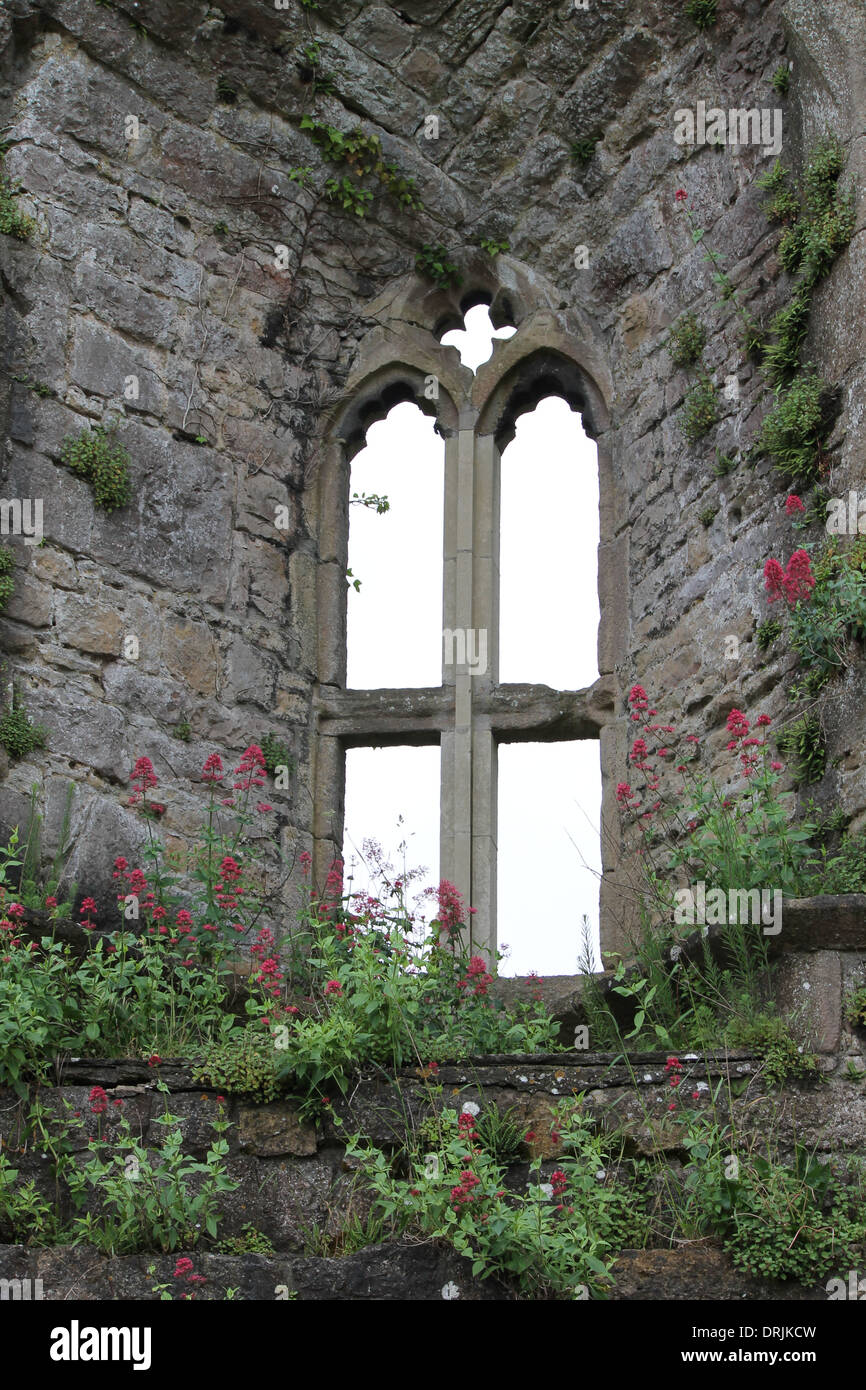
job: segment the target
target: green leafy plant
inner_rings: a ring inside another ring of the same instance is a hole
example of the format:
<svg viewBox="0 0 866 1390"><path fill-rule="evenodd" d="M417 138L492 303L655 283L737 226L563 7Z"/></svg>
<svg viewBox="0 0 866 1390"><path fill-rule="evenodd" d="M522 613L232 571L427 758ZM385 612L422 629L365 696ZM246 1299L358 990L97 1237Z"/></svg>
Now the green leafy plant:
<svg viewBox="0 0 866 1390"><path fill-rule="evenodd" d="M837 1188L831 1170L797 1145L794 1165L785 1165L772 1156L751 1155L746 1175L741 1175L735 1208L724 1243L736 1266L757 1277L791 1280L810 1285L851 1260L866 1231L862 1218L857 1215L847 1194Z"/></svg>
<svg viewBox="0 0 866 1390"><path fill-rule="evenodd" d="M688 313L681 316L672 329L667 344L671 359L675 366L682 367L690 365L699 359L706 342L706 330L693 313Z"/></svg>
<svg viewBox="0 0 866 1390"><path fill-rule="evenodd" d="M771 1012L762 1012L750 1018L733 1018L726 1031L726 1039L730 1045L755 1052L763 1060L762 1076L768 1086L778 1088L792 1081L815 1081L821 1078L817 1057L796 1041L784 1020Z"/></svg>
<svg viewBox="0 0 866 1390"><path fill-rule="evenodd" d="M822 456L822 445L832 425L832 393L827 383L813 370L795 379L785 392L777 395L777 404L765 418L755 443L755 452L772 458L774 469L791 485L809 486L814 482Z"/></svg>
<svg viewBox="0 0 866 1390"><path fill-rule="evenodd" d="M270 775L275 776L278 768L282 766L292 771L295 766L295 760L291 754L289 747L275 734L267 733L261 738L260 745L264 757L266 769Z"/></svg>
<svg viewBox="0 0 866 1390"><path fill-rule="evenodd" d="M379 138L376 134L366 135L359 125L347 133L305 112L300 121L300 128L308 132L327 160L336 164L346 163L358 180L371 173L400 206L410 209L419 209L421 205L414 177L402 175L394 162L385 160ZM328 180L332 188L336 188L347 209L363 215L358 209L366 209L372 194L362 199L345 186L353 180ZM310 170L298 169L289 174L304 184ZM328 196L338 197L333 190Z"/></svg>
<svg viewBox="0 0 866 1390"><path fill-rule="evenodd" d="M759 625L756 630L756 638L758 646L762 651L766 651L771 647L781 634L783 630L781 622L775 619L768 619Z"/></svg>
<svg viewBox="0 0 866 1390"><path fill-rule="evenodd" d="M586 166L591 160L598 142L598 136L585 136L571 142L569 147L572 159L576 162Z"/></svg>
<svg viewBox="0 0 866 1390"><path fill-rule="evenodd" d="M325 196L331 201L337 202L343 210L347 211L360 218L365 216L372 201L372 192L359 186L358 182L347 176L339 178L328 178L324 184Z"/></svg>
<svg viewBox="0 0 866 1390"><path fill-rule="evenodd" d="M717 22L717 0L687 0L684 9L685 16L692 20L699 30L704 31L710 28Z"/></svg>
<svg viewBox="0 0 866 1390"><path fill-rule="evenodd" d="M680 428L689 442L695 443L705 435L718 421L718 405L716 391L711 379L704 375L699 382L686 394L682 413L680 417Z"/></svg>
<svg viewBox="0 0 866 1390"><path fill-rule="evenodd" d="M15 586L14 579L14 557L11 548L0 544L0 612L6 607L13 595Z"/></svg>
<svg viewBox="0 0 866 1390"><path fill-rule="evenodd" d="M216 89L217 101L222 104L231 105L236 103L238 94L237 90L233 83L222 74L217 80Z"/></svg>
<svg viewBox="0 0 866 1390"><path fill-rule="evenodd" d="M509 1191L504 1185L504 1169L483 1148L471 1117L446 1109L441 1114L441 1137L435 1165L421 1152L410 1153L411 1176L395 1178L388 1156L357 1137L348 1143L347 1153L359 1162L365 1179L375 1193L379 1212L399 1227L445 1241L471 1263L472 1274L484 1278L495 1276L513 1282L525 1297L557 1295L574 1298L605 1292L612 1285L605 1258L612 1253L627 1197L621 1188L600 1183L598 1175L605 1165L606 1140L593 1131L579 1104L570 1103L557 1111L555 1123L564 1155L546 1187L541 1178L541 1159L532 1160L527 1190Z"/></svg>
<svg viewBox="0 0 866 1390"><path fill-rule="evenodd" d="M132 490L129 472L130 457L124 447L115 439L113 430L98 426L91 429L85 427L77 436L66 436L61 447L61 460L71 471L91 484L97 506L107 511L125 507L131 500Z"/></svg>
<svg viewBox="0 0 866 1390"><path fill-rule="evenodd" d="M718 450L716 450L716 460L713 466L712 471L716 477L723 477L728 475L736 468L739 461L736 455L731 455L723 454Z"/></svg>
<svg viewBox="0 0 866 1390"><path fill-rule="evenodd" d="M512 1106L502 1112L496 1105L489 1105L476 1117L476 1127L480 1144L495 1162L505 1167L517 1162L521 1156L523 1147L523 1131L515 1120L516 1108Z"/></svg>
<svg viewBox="0 0 866 1390"><path fill-rule="evenodd" d="M417 254L415 263L417 272L430 280L442 290L461 285L463 279L445 247L440 244L433 245L425 244Z"/></svg>
<svg viewBox="0 0 866 1390"><path fill-rule="evenodd" d="M20 1182L20 1170L14 1168L4 1153L0 1153L0 1238L9 1243L20 1243L35 1246L44 1246L54 1244L60 1236L60 1229L54 1205L39 1189L36 1183L31 1179Z"/></svg>
<svg viewBox="0 0 866 1390"><path fill-rule="evenodd" d="M256 1228L250 1221L242 1226L240 1235L229 1237L224 1237L216 1247L219 1253L230 1255L239 1255L251 1253L271 1256L276 1253L270 1238Z"/></svg>
<svg viewBox="0 0 866 1390"><path fill-rule="evenodd" d="M861 832L857 834L844 834L836 852L831 852L824 843L818 846L818 858L810 865L811 875L806 877L803 887L803 895L866 893L866 834Z"/></svg>
<svg viewBox="0 0 866 1390"><path fill-rule="evenodd" d="M783 96L788 93L790 82L790 70L786 64L781 64L774 72L771 81L771 85L774 91Z"/></svg>
<svg viewBox="0 0 866 1390"><path fill-rule="evenodd" d="M390 503L388 497L376 494L353 493L349 505L357 505L375 511L377 515L386 514L390 509Z"/></svg>
<svg viewBox="0 0 866 1390"><path fill-rule="evenodd" d="M13 185L4 172L0 160L0 233L22 241L26 240L30 237L36 226L35 220L22 212L17 203L17 198L21 190L18 186Z"/></svg>
<svg viewBox="0 0 866 1390"><path fill-rule="evenodd" d="M806 335L814 290L819 280L828 273L834 261L850 240L854 227L854 192L842 193L837 186L844 162L844 154L837 140L830 138L819 142L812 148L801 185L796 190L791 186L788 175L778 159L770 173L758 180L759 187L769 195L764 211L770 220L783 223L785 228L779 246L780 261L788 274L797 276L796 286L790 302L777 311L771 324L771 338L763 352L763 367L774 386L790 380L798 370L800 350Z"/></svg>
<svg viewBox="0 0 866 1390"><path fill-rule="evenodd" d="M176 739L183 742L189 742L192 735L192 728L189 719L184 715L174 727L173 734Z"/></svg>
<svg viewBox="0 0 866 1390"><path fill-rule="evenodd" d="M487 253L492 258L509 251L510 247L509 243L504 240L498 240L491 238L482 238L480 243L481 249Z"/></svg>
<svg viewBox="0 0 866 1390"><path fill-rule="evenodd" d="M812 711L799 717L776 735L777 745L782 753L796 758L795 779L797 783L813 783L821 780L825 772L827 752L826 741L819 715Z"/></svg>
<svg viewBox="0 0 866 1390"><path fill-rule="evenodd" d="M852 990L845 999L845 1016L850 1026L858 1028L866 1028L866 985L861 985Z"/></svg>
<svg viewBox="0 0 866 1390"><path fill-rule="evenodd" d="M60 885L64 881L66 867L72 848L70 833L71 810L75 792L75 784L69 781L57 846L47 877L43 877L41 862L41 832L44 819L38 808L39 786L35 782L31 788L29 813L21 847L21 873L16 895L18 901L29 909L43 909L53 901L53 913L60 918L71 915L77 888L73 881L67 887L65 900L60 897ZM16 849L18 831L17 826L6 852Z"/></svg>
<svg viewBox="0 0 866 1390"><path fill-rule="evenodd" d="M342 867L331 867L325 900L312 893L299 923L311 946L305 962L304 994L307 1006L303 1014L295 1010L282 1032L275 1053L277 1075L308 1098L348 1091L353 1076L365 1065L399 1068L422 1057L431 1063L454 1057L557 1049L557 1026L539 1000L507 1009L488 989L493 980L481 956L468 956L457 938L463 906L453 885L440 885L440 919L433 922L424 938L412 928L404 898L405 876L396 884L379 864L375 871L381 882L380 895L360 894L360 914L353 911L353 895L341 898Z"/></svg>
<svg viewBox="0 0 866 1390"><path fill-rule="evenodd" d="M0 718L0 743L6 750L10 758L17 760L28 756L37 749L45 746L47 733L44 727L34 723L16 695L11 709L7 710Z"/></svg>
<svg viewBox="0 0 866 1390"><path fill-rule="evenodd" d="M235 1036L225 1042L210 1044L193 1067L193 1078L196 1082L218 1090L252 1097L265 1104L280 1095L281 1088L276 1072L273 1042L259 1030L247 1028L241 1037Z"/></svg>
<svg viewBox="0 0 866 1390"><path fill-rule="evenodd" d="M712 504L702 509L698 515L698 519L705 528L709 528L712 524L719 511Z"/></svg>
<svg viewBox="0 0 866 1390"><path fill-rule="evenodd" d="M73 1220L73 1236L113 1255L157 1248L168 1251L195 1246L205 1236L217 1239L220 1216L218 1198L240 1185L228 1177L224 1164L229 1145L223 1135L229 1127L220 1105L212 1125L215 1135L202 1163L184 1154L180 1118L167 1110L154 1121L166 1130L163 1142L149 1150L134 1137L125 1115L110 1137L101 1137L90 1146L88 1159L80 1168L70 1167L66 1175L75 1203L81 1208L89 1190L98 1194L98 1206Z"/></svg>
<svg viewBox="0 0 866 1390"><path fill-rule="evenodd" d="M221 220L213 225L213 234L219 236L225 236L229 235L229 229L228 224L224 221Z"/></svg>

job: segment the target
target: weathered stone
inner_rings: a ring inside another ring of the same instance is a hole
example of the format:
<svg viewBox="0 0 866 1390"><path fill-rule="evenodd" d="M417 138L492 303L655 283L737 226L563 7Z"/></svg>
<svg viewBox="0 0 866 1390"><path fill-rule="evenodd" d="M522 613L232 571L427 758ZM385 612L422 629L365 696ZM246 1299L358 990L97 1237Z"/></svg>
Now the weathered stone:
<svg viewBox="0 0 866 1390"><path fill-rule="evenodd" d="M316 1133L313 1127L302 1122L294 1108L283 1102L275 1102L263 1107L241 1107L238 1117L240 1148L255 1155L268 1157L276 1155L308 1156L317 1153Z"/></svg>

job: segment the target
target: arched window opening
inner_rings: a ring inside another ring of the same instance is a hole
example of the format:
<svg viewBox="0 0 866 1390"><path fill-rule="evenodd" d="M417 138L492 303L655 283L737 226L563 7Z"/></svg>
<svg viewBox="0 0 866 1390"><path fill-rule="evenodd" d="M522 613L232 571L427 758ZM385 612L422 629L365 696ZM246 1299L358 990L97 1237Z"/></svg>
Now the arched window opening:
<svg viewBox="0 0 866 1390"><path fill-rule="evenodd" d="M494 340L503 340L512 336L516 331L515 326L508 326L498 329L494 329L487 304L479 304L467 310L464 316L464 328L451 330L445 333L441 339L443 346L455 346L460 354L462 364L477 373L478 368L492 356Z"/></svg>
<svg viewBox="0 0 866 1390"><path fill-rule="evenodd" d="M596 446L583 431L579 414L558 397L547 397L531 412L518 417L514 439L503 452L501 467L500 582L500 681L544 683L555 689L582 689L598 679L597 648L599 617L598 592L599 494Z"/></svg>
<svg viewBox="0 0 866 1390"><path fill-rule="evenodd" d="M404 884L406 904L415 909L418 922L432 920L436 910L436 897L415 901L420 891L439 884L439 801L440 755L438 746L411 747L402 745L390 747L354 747L346 750L346 788L343 851L344 869L344 892L382 894L382 881L376 870L378 860L391 865L384 876L393 885L396 879Z"/></svg>
<svg viewBox="0 0 866 1390"><path fill-rule="evenodd" d="M414 687L441 684L442 649L441 634L443 551L444 448L442 439L435 433L434 420L410 402L403 402L367 430L367 446L353 458L350 477L349 582L347 625L347 683L350 688ZM387 498L388 511L377 508L375 498Z"/></svg>
<svg viewBox="0 0 866 1390"><path fill-rule="evenodd" d="M584 955L583 920L585 916L597 969L598 965L601 781L598 741L584 740L565 743L505 743L499 745L498 878L498 938L504 957L499 970L505 976L524 975L532 971L544 976L576 973Z"/></svg>

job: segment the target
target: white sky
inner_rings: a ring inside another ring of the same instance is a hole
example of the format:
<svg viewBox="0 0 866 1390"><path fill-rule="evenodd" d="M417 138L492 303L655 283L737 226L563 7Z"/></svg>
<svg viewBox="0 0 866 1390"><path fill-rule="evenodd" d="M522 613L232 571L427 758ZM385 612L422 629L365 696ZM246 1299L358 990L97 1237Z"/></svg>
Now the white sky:
<svg viewBox="0 0 866 1390"><path fill-rule="evenodd" d="M549 398L517 422L516 436L502 456L500 680L545 683L556 689L578 689L596 679L598 482L595 445L584 436L579 417L559 398ZM358 505L351 508L349 565L362 590L349 590L348 685L357 688L439 685L442 669L443 442L434 432L432 418L406 402L368 430L366 448L353 459L350 491L385 494L392 505L383 517ZM598 939L600 774L598 743L594 740L551 744L499 744L499 944L510 949L499 970L505 975L575 973L582 913L587 914ZM377 838L395 865L428 869L418 886L439 883L439 747L348 750L344 860L355 889L367 887L368 875L359 855L365 837ZM473 370L491 355L490 337L508 337L513 330L492 331L485 305L467 312L465 329L444 335Z"/></svg>

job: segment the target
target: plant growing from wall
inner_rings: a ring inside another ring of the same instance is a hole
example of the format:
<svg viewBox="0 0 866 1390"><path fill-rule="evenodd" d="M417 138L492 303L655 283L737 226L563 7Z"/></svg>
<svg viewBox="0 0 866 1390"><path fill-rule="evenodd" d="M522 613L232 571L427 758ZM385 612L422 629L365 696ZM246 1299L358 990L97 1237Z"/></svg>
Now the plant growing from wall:
<svg viewBox="0 0 866 1390"><path fill-rule="evenodd" d="M14 557L11 548L0 544L0 611L6 608L14 593Z"/></svg>
<svg viewBox="0 0 866 1390"><path fill-rule="evenodd" d="M166 1130L163 1142L147 1148L134 1137L125 1115L110 1138L99 1138L90 1145L88 1158L80 1168L71 1166L66 1175L74 1200L82 1206L89 1190L98 1192L98 1209L76 1217L73 1223L73 1236L111 1255L158 1248L169 1252L198 1244L206 1235L216 1240L220 1218L218 1196L236 1189L239 1184L228 1177L223 1161L229 1149L223 1133L230 1127L220 1104L212 1124L215 1134L203 1162L182 1153L183 1134L180 1118L167 1110L154 1121ZM96 1086L91 1093L91 1110L98 1114L108 1104L105 1092ZM163 1082L159 1089L168 1092Z"/></svg>
<svg viewBox="0 0 866 1390"><path fill-rule="evenodd" d="M827 753L826 741L820 718L815 712L807 712L776 734L776 742L780 752L796 759L794 778L797 783L813 783L821 780L825 773Z"/></svg>
<svg viewBox="0 0 866 1390"><path fill-rule="evenodd" d="M394 162L385 160L379 136L365 133L359 125L347 133L305 112L300 121L300 129L308 132L328 162L335 164L347 164L357 180L371 173L392 197L403 207L416 210L422 207L414 177L402 175ZM347 180L339 180L340 187Z"/></svg>
<svg viewBox="0 0 866 1390"><path fill-rule="evenodd" d="M674 365L678 367L689 366L699 359L706 343L706 330L693 313L687 313L682 315L672 329L667 342L668 350Z"/></svg>
<svg viewBox="0 0 866 1390"><path fill-rule="evenodd" d="M845 1018L852 1027L866 1029L866 985L860 985L849 992L845 1000Z"/></svg>
<svg viewBox="0 0 866 1390"><path fill-rule="evenodd" d="M294 771L295 761L289 748L276 734L266 733L262 738L260 744L264 758L265 768L271 776L275 776L279 767L286 767L290 771Z"/></svg>
<svg viewBox="0 0 866 1390"><path fill-rule="evenodd" d="M441 1135L435 1168L421 1152L410 1152L411 1176L395 1178L389 1157L357 1136L348 1144L347 1153L358 1162L377 1199L377 1209L386 1220L430 1238L444 1240L470 1262L473 1275L511 1280L525 1297L583 1297L609 1289L611 1282L606 1258L615 1252L630 1198L625 1188L600 1183L598 1174L608 1166L610 1143L594 1131L578 1102L559 1107L554 1122L564 1155L546 1186L541 1179L541 1159L532 1159L527 1189L514 1191L505 1187L505 1170L484 1148L471 1114L445 1109L441 1115Z"/></svg>
<svg viewBox="0 0 866 1390"><path fill-rule="evenodd" d="M765 587L771 603L784 595L788 605L788 636L805 672L804 691L813 695L833 676L850 667L860 651L866 632L866 538L857 537L848 549L842 550L836 537L831 537L819 552L812 570L812 546L795 551L785 568L774 558L767 560L764 570Z"/></svg>
<svg viewBox="0 0 866 1390"><path fill-rule="evenodd" d="M798 370L801 347L807 332L813 294L819 280L828 274L835 259L848 244L854 229L854 191L841 192L837 185L844 163L844 154L837 140L830 138L818 142L811 150L801 185L795 189L787 172L777 159L771 171L758 180L758 185L769 197L764 209L769 219L783 224L784 229L779 246L779 257L784 269L797 278L790 302L777 311L770 325L770 337L763 354L762 365L771 383L778 385L790 380Z"/></svg>
<svg viewBox="0 0 866 1390"><path fill-rule="evenodd" d="M74 474L90 483L97 506L107 511L125 507L131 501L132 489L129 473L130 456L123 446L116 440L114 430L101 426L85 428L76 436L70 435L63 440L60 459Z"/></svg>
<svg viewBox="0 0 866 1390"><path fill-rule="evenodd" d="M499 240L492 238L482 238L480 242L480 246L493 260L500 254L508 253L510 247L509 243L504 240Z"/></svg>
<svg viewBox="0 0 866 1390"><path fill-rule="evenodd" d="M0 154L0 233L22 241L27 240L35 229L35 220L22 212L17 203L17 198L21 191L20 186L16 186L11 183L2 167L2 154Z"/></svg>
<svg viewBox="0 0 866 1390"><path fill-rule="evenodd" d="M777 619L768 619L756 628L756 640L760 649L765 652L774 644L783 631L782 625Z"/></svg>
<svg viewBox="0 0 866 1390"><path fill-rule="evenodd" d="M583 136L570 143L569 147L572 159L582 165L587 165L592 159L598 140L598 136Z"/></svg>
<svg viewBox="0 0 866 1390"><path fill-rule="evenodd" d="M711 430L718 420L718 405L716 391L711 378L707 375L703 375L698 383L691 388L686 394L679 425L688 442L695 443Z"/></svg>
<svg viewBox="0 0 866 1390"><path fill-rule="evenodd" d="M742 324L742 346L747 356L755 356L762 350L764 335L754 317L742 302L739 293L729 276L722 268L724 257L706 244L706 230L698 225L690 210L685 206L689 195L685 189L679 188L674 195L677 206L681 208L688 224L692 241L696 245L703 243L704 259L713 266L712 281L718 287L720 303L731 303Z"/></svg>
<svg viewBox="0 0 866 1390"><path fill-rule="evenodd" d="M684 10L685 16L692 20L699 30L704 31L714 26L717 19L717 0L687 0Z"/></svg>
<svg viewBox="0 0 866 1390"><path fill-rule="evenodd" d="M10 757L15 760L27 757L38 748L45 747L47 734L44 727L33 722L17 695L13 695L13 705L0 718L0 742Z"/></svg>
<svg viewBox="0 0 866 1390"><path fill-rule="evenodd" d="M460 274L456 265L451 260L447 248L440 244L433 245L425 244L417 254L415 263L418 273L430 280L439 288L444 290L461 285L463 278Z"/></svg>
<svg viewBox="0 0 866 1390"><path fill-rule="evenodd" d="M782 96L787 95L790 83L790 70L786 64L781 64L774 72L771 81L771 85L772 89Z"/></svg>
<svg viewBox="0 0 866 1390"><path fill-rule="evenodd" d="M777 403L764 420L754 446L754 455L770 457L775 470L788 485L807 488L815 482L823 456L823 446L832 426L835 413L834 393L828 385L813 369L795 379L787 389L777 394Z"/></svg>

